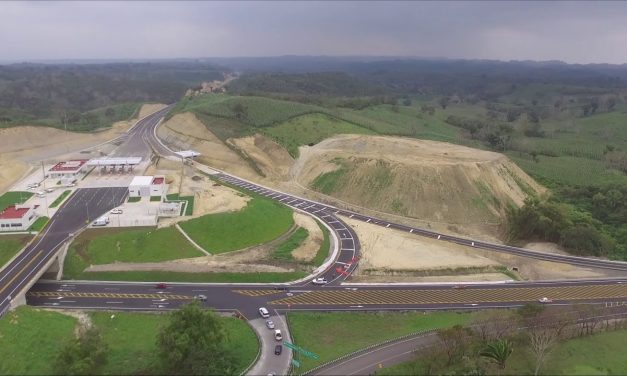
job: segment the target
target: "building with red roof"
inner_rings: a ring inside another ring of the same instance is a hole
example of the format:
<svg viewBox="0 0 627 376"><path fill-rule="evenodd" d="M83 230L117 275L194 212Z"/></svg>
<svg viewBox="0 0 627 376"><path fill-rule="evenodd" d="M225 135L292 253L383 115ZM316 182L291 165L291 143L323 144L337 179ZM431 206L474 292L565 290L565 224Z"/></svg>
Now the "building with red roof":
<svg viewBox="0 0 627 376"><path fill-rule="evenodd" d="M49 177L54 178L76 178L79 174L83 172L86 165L88 161L87 159L82 159L78 160L71 160L57 163L48 170Z"/></svg>
<svg viewBox="0 0 627 376"><path fill-rule="evenodd" d="M7 207L0 212L0 232L13 231L27 231L37 218L35 211L36 207L16 204Z"/></svg>

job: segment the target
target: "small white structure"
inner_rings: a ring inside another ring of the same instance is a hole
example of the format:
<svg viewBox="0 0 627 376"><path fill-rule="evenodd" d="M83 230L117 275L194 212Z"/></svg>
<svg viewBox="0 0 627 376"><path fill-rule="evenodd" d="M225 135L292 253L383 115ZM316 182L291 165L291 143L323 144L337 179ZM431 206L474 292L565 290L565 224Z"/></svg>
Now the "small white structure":
<svg viewBox="0 0 627 376"><path fill-rule="evenodd" d="M37 217L35 210L38 206L15 205L11 205L0 212L0 232L13 231L27 231L35 221Z"/></svg>
<svg viewBox="0 0 627 376"><path fill-rule="evenodd" d="M186 150L177 152L174 153L183 159L187 159L196 157L201 155L200 153L192 150Z"/></svg>
<svg viewBox="0 0 627 376"><path fill-rule="evenodd" d="M63 162L60 162L53 166L48 170L48 174L50 178L76 179L80 174L84 172L84 168L89 160L84 159L82 160L71 160Z"/></svg>
<svg viewBox="0 0 627 376"><path fill-rule="evenodd" d="M131 182L129 186L129 197L148 197L157 196L162 197L166 194L167 190L167 184L165 184L165 176L135 176Z"/></svg>

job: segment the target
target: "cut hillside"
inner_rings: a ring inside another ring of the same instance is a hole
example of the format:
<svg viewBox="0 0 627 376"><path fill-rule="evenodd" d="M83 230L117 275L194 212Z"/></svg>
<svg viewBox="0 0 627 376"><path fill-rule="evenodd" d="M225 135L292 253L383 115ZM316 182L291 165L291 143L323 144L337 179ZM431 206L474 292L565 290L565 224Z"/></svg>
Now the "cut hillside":
<svg viewBox="0 0 627 376"><path fill-rule="evenodd" d="M312 147L300 149L301 155L291 172L298 184L354 205L388 213L442 223L463 225L481 223L498 224L509 205L520 206L529 193L540 193L545 190L503 155L496 153L441 142L377 136L344 135L328 139Z"/></svg>
<svg viewBox="0 0 627 376"><path fill-rule="evenodd" d="M158 136L168 144L181 150L192 149L202 154L197 158L200 162L216 168L225 170L243 177L249 178L260 176L240 154L226 144L206 127L194 114L190 112L176 114L161 125L158 129Z"/></svg>
<svg viewBox="0 0 627 376"><path fill-rule="evenodd" d="M36 126L26 125L0 129L0 155L8 159L16 159L28 162L32 162L74 152L102 143L109 141L123 134L136 122L137 118L121 121L112 124L110 128L95 132L87 133L69 132L54 128L43 126ZM156 104L143 105L138 114L144 115L164 106Z"/></svg>

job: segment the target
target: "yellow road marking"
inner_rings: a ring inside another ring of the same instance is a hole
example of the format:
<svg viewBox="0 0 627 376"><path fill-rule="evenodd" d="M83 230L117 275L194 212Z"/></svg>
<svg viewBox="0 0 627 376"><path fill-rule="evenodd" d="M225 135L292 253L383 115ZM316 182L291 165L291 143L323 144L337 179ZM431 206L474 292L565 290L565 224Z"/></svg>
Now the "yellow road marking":
<svg viewBox="0 0 627 376"><path fill-rule="evenodd" d="M73 297L78 298L109 298L132 299L158 299L181 300L186 300L193 299L193 296L166 294L139 294L117 293L94 293L72 292L38 292L29 292L29 296L40 297L62 297L69 298Z"/></svg>
<svg viewBox="0 0 627 376"><path fill-rule="evenodd" d="M273 290L267 289L265 290L231 290L234 292L243 295L255 297L256 296L263 296L276 294L282 292L278 290Z"/></svg>
<svg viewBox="0 0 627 376"><path fill-rule="evenodd" d="M318 290L276 300L270 302L270 304L281 305L387 305L412 304L466 304L480 302L492 303L501 302L534 301L544 296L554 300L612 299L627 298L627 285L612 284L608 285L545 287L506 288L487 289L441 290L416 290Z"/></svg>

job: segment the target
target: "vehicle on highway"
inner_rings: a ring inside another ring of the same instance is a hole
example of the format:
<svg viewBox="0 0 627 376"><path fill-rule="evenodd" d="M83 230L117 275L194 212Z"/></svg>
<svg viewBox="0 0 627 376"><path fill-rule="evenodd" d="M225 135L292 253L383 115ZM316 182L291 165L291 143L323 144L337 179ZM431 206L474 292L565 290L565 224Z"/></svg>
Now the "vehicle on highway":
<svg viewBox="0 0 627 376"><path fill-rule="evenodd" d="M111 214L122 214L123 212L123 210L119 208L115 208L110 211Z"/></svg>
<svg viewBox="0 0 627 376"><path fill-rule="evenodd" d="M54 188L49 188L45 189L45 192L50 193L54 191Z"/></svg>
<svg viewBox="0 0 627 376"><path fill-rule="evenodd" d="M156 289L166 289L167 287L168 286L164 283L157 283L155 286Z"/></svg>
<svg viewBox="0 0 627 376"><path fill-rule="evenodd" d="M543 297L537 300L539 301L537 302L542 303L550 303L554 301L546 297Z"/></svg>
<svg viewBox="0 0 627 376"><path fill-rule="evenodd" d="M273 321L271 320L267 320L266 323L267 328L270 329L274 329L275 327L275 325Z"/></svg>
<svg viewBox="0 0 627 376"><path fill-rule="evenodd" d="M468 287L465 285L455 285L454 284L453 289L465 289Z"/></svg>
<svg viewBox="0 0 627 376"><path fill-rule="evenodd" d="M277 341L281 341L283 337L282 336L281 330L280 329L276 329L274 333L275 340Z"/></svg>
<svg viewBox="0 0 627 376"><path fill-rule="evenodd" d="M43 191L37 191L36 193L37 197L43 198L44 196L45 198L45 192Z"/></svg>
<svg viewBox="0 0 627 376"><path fill-rule="evenodd" d="M276 345L275 348L275 355L281 355L282 351L282 345Z"/></svg>
<svg viewBox="0 0 627 376"><path fill-rule="evenodd" d="M26 187L30 189L37 188L40 186L40 183L29 183Z"/></svg>
<svg viewBox="0 0 627 376"><path fill-rule="evenodd" d="M258 310L262 318L267 318L271 315L269 315L269 311L264 307L260 307L259 310Z"/></svg>
<svg viewBox="0 0 627 376"><path fill-rule="evenodd" d="M312 283L316 285L324 285L328 283L328 281L324 278L316 278L312 280Z"/></svg>
<svg viewBox="0 0 627 376"><path fill-rule="evenodd" d="M99 218L92 223L93 226L105 226L109 224L109 218L105 216L100 218Z"/></svg>
<svg viewBox="0 0 627 376"><path fill-rule="evenodd" d="M207 301L207 297L206 295L198 294L200 295L196 295L195 294L194 299L204 302Z"/></svg>

